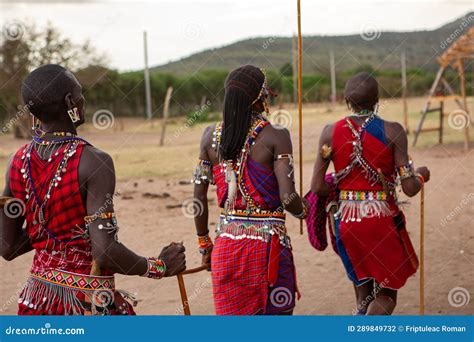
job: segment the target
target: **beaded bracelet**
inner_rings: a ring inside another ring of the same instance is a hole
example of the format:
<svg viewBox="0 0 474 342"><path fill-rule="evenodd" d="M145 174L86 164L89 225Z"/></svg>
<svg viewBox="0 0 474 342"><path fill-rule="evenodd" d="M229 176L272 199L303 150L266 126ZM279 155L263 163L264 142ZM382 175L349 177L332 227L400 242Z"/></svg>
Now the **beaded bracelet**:
<svg viewBox="0 0 474 342"><path fill-rule="evenodd" d="M207 234L203 236L198 236L198 238L199 252L204 255L209 253L209 252L213 247L213 245L212 240L208 234Z"/></svg>
<svg viewBox="0 0 474 342"><path fill-rule="evenodd" d="M415 174L412 160L410 160L408 164L397 167L397 171L400 177L400 180L403 180L414 176Z"/></svg>
<svg viewBox="0 0 474 342"><path fill-rule="evenodd" d="M148 257L150 258L147 258L147 269L146 273L141 276L146 277L154 279L160 279L165 275L166 271L166 266L163 260L152 257Z"/></svg>

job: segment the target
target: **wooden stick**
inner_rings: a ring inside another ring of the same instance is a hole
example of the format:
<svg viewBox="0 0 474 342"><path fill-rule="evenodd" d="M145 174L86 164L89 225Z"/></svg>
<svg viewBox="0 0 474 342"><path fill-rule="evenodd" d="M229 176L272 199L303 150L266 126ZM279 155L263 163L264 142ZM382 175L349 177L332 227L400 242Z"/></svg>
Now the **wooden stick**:
<svg viewBox="0 0 474 342"><path fill-rule="evenodd" d="M191 313L188 299L183 275L197 273L208 269L209 265L202 265L200 266L192 269L188 269L177 275L178 282L183 309L184 313L188 316L192 314Z"/></svg>
<svg viewBox="0 0 474 342"><path fill-rule="evenodd" d="M190 316L191 315L188 298L187 295L184 281L183 274L178 274L177 276L179 287L181 298L183 309L184 312L186 316Z"/></svg>
<svg viewBox="0 0 474 342"><path fill-rule="evenodd" d="M188 269L181 273L182 274L184 275L189 274L197 273L208 269L209 265L202 265L200 266L192 269Z"/></svg>
<svg viewBox="0 0 474 342"><path fill-rule="evenodd" d="M424 284L425 280L424 267L424 208L425 204L424 193L424 182L422 182L420 194L420 306L419 311L421 316L425 314L425 303Z"/></svg>
<svg viewBox="0 0 474 342"><path fill-rule="evenodd" d="M297 0L297 10L298 32L298 103L299 125L299 180L300 184L299 185L300 195L303 196L303 154L302 131L302 48L301 25L301 0ZM300 234L303 235L303 220L300 220Z"/></svg>
<svg viewBox="0 0 474 342"><path fill-rule="evenodd" d="M465 113L468 115L467 120L469 120L469 113L467 104L466 93L465 78L464 69L464 65L462 59L459 59L457 63L458 63L458 67L460 79L460 86L462 101ZM467 151L469 150L469 127L468 122L470 121L466 121L466 126L464 129L464 150Z"/></svg>
<svg viewBox="0 0 474 342"><path fill-rule="evenodd" d="M162 127L160 139L160 146L163 146L164 144L166 127L168 118L169 116L169 105L173 89L170 85L167 90L165 98L164 105L162 123Z"/></svg>
<svg viewBox="0 0 474 342"><path fill-rule="evenodd" d="M407 98L407 83L406 62L406 53L403 51L401 55L401 73L402 89L403 109L404 123L405 129L407 134L409 134L408 111Z"/></svg>

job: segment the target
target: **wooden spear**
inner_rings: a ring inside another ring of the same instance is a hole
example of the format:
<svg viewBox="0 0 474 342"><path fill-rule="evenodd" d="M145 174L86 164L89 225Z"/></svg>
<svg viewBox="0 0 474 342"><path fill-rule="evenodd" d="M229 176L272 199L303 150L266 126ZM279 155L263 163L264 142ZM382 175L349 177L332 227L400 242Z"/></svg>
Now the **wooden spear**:
<svg viewBox="0 0 474 342"><path fill-rule="evenodd" d="M302 47L301 24L301 1L299 0L297 2L297 11L298 33L298 104L299 126L299 192L302 197L303 195L303 154L302 131ZM300 223L300 234L303 235L303 221L301 218Z"/></svg>

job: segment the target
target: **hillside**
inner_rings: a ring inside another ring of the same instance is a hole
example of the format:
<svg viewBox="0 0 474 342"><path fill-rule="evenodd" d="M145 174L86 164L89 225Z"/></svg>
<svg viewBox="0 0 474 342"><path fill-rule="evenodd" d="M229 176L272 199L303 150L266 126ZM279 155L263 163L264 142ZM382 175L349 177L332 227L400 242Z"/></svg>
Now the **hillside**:
<svg viewBox="0 0 474 342"><path fill-rule="evenodd" d="M303 36L304 56L303 68L305 73L327 73L329 61L328 52L334 50L338 71L356 68L362 64L369 64L375 68L393 69L399 68L401 51L406 51L409 67L422 67L428 70L436 69L436 56L446 48L446 41L448 37L453 36L458 37L470 27L474 25L474 12L470 12L464 16L434 30L428 31L402 32L375 32L373 36L368 32L364 39L360 34L344 36ZM151 69L155 71L170 72L178 74L185 74L192 73L199 69L221 69L228 70L242 64L251 63L267 69L278 69L286 63L292 63L292 37L259 37L244 40L225 46L200 52L179 60Z"/></svg>

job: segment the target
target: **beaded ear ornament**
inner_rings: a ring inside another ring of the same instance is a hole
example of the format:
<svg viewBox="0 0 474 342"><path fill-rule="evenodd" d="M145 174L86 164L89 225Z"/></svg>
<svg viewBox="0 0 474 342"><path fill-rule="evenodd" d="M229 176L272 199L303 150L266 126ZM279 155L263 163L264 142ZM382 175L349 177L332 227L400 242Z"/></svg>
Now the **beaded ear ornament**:
<svg viewBox="0 0 474 342"><path fill-rule="evenodd" d="M253 105L256 103L260 100L261 100L264 110L265 113L270 114L268 100L269 97L276 97L277 95L272 89L268 87L267 77L265 71L262 69L260 69L264 76L264 81L263 81L261 89L256 99L253 101L251 105Z"/></svg>

